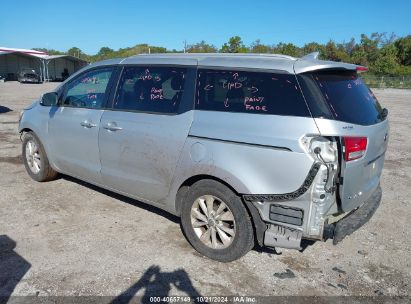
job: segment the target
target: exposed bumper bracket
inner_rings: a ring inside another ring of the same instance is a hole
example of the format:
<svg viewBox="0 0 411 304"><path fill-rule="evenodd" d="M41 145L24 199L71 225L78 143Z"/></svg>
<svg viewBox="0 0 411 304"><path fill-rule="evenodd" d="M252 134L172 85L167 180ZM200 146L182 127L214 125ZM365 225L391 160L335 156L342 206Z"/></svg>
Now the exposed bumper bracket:
<svg viewBox="0 0 411 304"><path fill-rule="evenodd" d="M271 225L271 227L265 231L264 240L264 245L271 247L287 248L301 250L302 231L296 230L281 226L275 225Z"/></svg>

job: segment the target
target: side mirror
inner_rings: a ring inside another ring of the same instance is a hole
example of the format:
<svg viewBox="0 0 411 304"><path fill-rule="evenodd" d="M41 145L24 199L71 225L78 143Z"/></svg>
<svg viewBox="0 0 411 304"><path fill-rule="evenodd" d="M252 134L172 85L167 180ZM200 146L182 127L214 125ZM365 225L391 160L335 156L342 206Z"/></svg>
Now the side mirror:
<svg viewBox="0 0 411 304"><path fill-rule="evenodd" d="M388 110L385 108L383 108L382 111L381 116L383 120L388 116Z"/></svg>
<svg viewBox="0 0 411 304"><path fill-rule="evenodd" d="M57 105L58 98L57 98L58 96L56 92L51 92L44 94L42 97L40 104L44 106L53 106Z"/></svg>

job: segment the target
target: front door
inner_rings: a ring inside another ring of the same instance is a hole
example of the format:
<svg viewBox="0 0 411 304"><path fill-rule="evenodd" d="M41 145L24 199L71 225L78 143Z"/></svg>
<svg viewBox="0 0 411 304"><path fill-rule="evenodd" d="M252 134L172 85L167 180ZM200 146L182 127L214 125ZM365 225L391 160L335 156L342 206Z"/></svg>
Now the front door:
<svg viewBox="0 0 411 304"><path fill-rule="evenodd" d="M54 111L50 112L49 125L50 148L55 159L55 163L59 171L95 183L101 183L98 141L99 124L103 113L110 85L109 85L113 72L113 67L107 67L91 70L80 75L71 81L65 86L64 91L59 107Z"/></svg>
<svg viewBox="0 0 411 304"><path fill-rule="evenodd" d="M117 91L114 96L113 109L104 112L101 121L101 127L99 133L100 156L102 168L101 170L103 182L109 187L139 198L159 203L168 193L172 178L192 122L193 111L186 111L182 110L184 103L192 101L193 94L188 93L187 86L187 70L183 68L161 67L125 67L120 78ZM195 79L191 79L193 84Z"/></svg>

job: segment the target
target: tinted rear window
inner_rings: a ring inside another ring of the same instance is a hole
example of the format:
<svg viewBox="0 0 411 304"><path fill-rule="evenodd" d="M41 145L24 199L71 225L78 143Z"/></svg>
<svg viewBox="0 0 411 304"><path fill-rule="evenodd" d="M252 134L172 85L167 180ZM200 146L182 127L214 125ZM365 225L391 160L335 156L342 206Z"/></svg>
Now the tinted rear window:
<svg viewBox="0 0 411 304"><path fill-rule="evenodd" d="M295 75L264 72L234 71L225 70L199 70L198 79L196 109L229 112L242 112L258 114L293 115L294 116L310 116L309 112L304 100L300 89L296 80Z"/></svg>
<svg viewBox="0 0 411 304"><path fill-rule="evenodd" d="M315 117L333 118L342 121L362 125L370 125L380 122L382 119L381 115L382 109L374 94L370 90L356 72L348 71L324 71L298 76L305 82L302 86L309 105L312 112Z"/></svg>

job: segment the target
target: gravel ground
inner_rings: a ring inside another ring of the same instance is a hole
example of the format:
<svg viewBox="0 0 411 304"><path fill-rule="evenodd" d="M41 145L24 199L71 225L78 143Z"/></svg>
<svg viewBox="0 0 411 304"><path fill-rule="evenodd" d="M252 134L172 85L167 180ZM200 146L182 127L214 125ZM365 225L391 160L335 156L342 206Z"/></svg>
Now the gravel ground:
<svg viewBox="0 0 411 304"><path fill-rule="evenodd" d="M383 198L381 205L372 219L361 229L335 247L330 241L314 243L302 252L280 249L276 252L268 249L255 249L238 261L226 264L215 262L201 256L192 249L180 231L178 218L141 203L86 184L73 178L63 177L53 182L38 183L30 179L26 173L20 157L21 144L16 130L19 111L35 98L55 87L55 83L37 84L0 83L0 295L73 295L192 295L318 295L410 295L410 231L408 224L411 214L410 204L411 166L411 90L374 90L382 105L388 108L391 125L390 143L382 178Z"/></svg>

